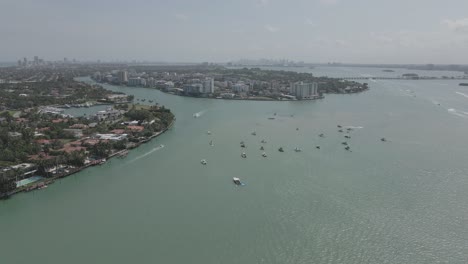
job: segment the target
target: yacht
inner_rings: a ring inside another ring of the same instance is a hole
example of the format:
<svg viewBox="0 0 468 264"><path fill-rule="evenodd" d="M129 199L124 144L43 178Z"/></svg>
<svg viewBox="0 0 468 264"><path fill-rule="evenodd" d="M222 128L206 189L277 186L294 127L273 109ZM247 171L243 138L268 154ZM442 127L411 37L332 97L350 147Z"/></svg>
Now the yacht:
<svg viewBox="0 0 468 264"><path fill-rule="evenodd" d="M264 151L262 154L262 157L267 157L267 155Z"/></svg>
<svg viewBox="0 0 468 264"><path fill-rule="evenodd" d="M278 150L280 152L284 152L284 150L281 146Z"/></svg>
<svg viewBox="0 0 468 264"><path fill-rule="evenodd" d="M242 185L242 183L239 178L235 177L233 177L233 181L235 185Z"/></svg>
<svg viewBox="0 0 468 264"><path fill-rule="evenodd" d="M244 151L241 155L242 158L246 158L247 156L245 152Z"/></svg>
<svg viewBox="0 0 468 264"><path fill-rule="evenodd" d="M207 161L204 159L202 159L201 162L201 164L206 165L207 165Z"/></svg>

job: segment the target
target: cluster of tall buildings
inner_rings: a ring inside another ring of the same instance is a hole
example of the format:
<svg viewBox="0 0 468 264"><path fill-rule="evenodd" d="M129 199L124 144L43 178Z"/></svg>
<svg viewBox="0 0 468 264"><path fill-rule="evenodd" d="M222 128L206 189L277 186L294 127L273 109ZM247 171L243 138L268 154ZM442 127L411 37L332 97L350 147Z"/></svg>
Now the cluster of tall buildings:
<svg viewBox="0 0 468 264"><path fill-rule="evenodd" d="M17 65L18 63L18 67L36 66L44 65L45 64L43 59L41 59L37 56L34 56L33 60L32 61L28 61L28 59L26 57L22 60L18 60Z"/></svg>
<svg viewBox="0 0 468 264"><path fill-rule="evenodd" d="M205 79L199 82L194 83L190 84L186 84L183 88L184 93L187 94L193 95L198 94L213 94L214 92L214 79L210 77L206 77Z"/></svg>

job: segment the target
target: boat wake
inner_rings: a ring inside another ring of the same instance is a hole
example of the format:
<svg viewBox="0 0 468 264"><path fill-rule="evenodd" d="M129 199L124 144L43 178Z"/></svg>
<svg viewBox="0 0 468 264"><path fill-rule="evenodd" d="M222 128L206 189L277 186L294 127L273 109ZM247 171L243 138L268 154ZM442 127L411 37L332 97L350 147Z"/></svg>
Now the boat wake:
<svg viewBox="0 0 468 264"><path fill-rule="evenodd" d="M451 109L446 110L450 113L457 116L465 118L468 118L468 112L460 111L453 108L449 108Z"/></svg>
<svg viewBox="0 0 468 264"><path fill-rule="evenodd" d="M149 151L148 152L136 157L130 161L128 162L130 163L135 162L135 161L145 157L153 153L154 152L159 150L165 147L164 145L159 145L161 146L156 147Z"/></svg>
<svg viewBox="0 0 468 264"><path fill-rule="evenodd" d="M193 117L197 118L200 117L205 114L207 110L203 110L199 112L193 114Z"/></svg>
<svg viewBox="0 0 468 264"><path fill-rule="evenodd" d="M468 95L464 93L460 92L456 92L456 94L460 95L466 98L468 98Z"/></svg>
<svg viewBox="0 0 468 264"><path fill-rule="evenodd" d="M362 129L365 127L359 126L343 126L345 128L358 129Z"/></svg>

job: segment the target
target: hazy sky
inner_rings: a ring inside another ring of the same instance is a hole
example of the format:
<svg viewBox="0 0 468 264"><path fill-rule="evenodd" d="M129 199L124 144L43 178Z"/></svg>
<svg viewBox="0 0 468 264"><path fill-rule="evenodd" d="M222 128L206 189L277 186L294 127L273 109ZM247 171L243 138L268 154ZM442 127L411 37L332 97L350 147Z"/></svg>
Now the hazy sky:
<svg viewBox="0 0 468 264"><path fill-rule="evenodd" d="M140 60L190 62L210 61L219 62L248 58L282 58L312 62L389 63L468 63L468 0L218 0L76 0L0 0L0 61L14 61L24 56L31 57L35 55L50 60L64 58L114 60Z"/></svg>

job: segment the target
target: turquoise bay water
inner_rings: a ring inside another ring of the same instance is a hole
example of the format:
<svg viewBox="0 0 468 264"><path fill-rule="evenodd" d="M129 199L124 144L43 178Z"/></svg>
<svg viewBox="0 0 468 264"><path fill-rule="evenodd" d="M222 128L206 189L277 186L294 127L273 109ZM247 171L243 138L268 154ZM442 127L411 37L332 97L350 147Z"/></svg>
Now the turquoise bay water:
<svg viewBox="0 0 468 264"><path fill-rule="evenodd" d="M328 95L322 100L307 102L256 102L201 99L174 96L150 89L105 86L110 89L134 94L136 98L153 100L172 109L178 118L174 128L155 140L131 152L125 160L114 159L102 166L89 169L58 182L44 190L19 195L0 203L0 247L4 263L85 263L468 263L468 138L468 87L459 87L457 81L392 81L371 82L371 91L354 95ZM360 74L378 76L381 70L361 68L322 68L310 70L331 76L353 71ZM350 134L351 153L343 149L344 134L337 131L337 124L356 127ZM243 188L232 185L232 177L239 177L247 184ZM247 159L241 159L239 141L245 141ZM266 139L265 150L269 157L261 157L260 142ZM292 150L297 146L304 150L300 154ZM209 161L207 166L200 165L201 158ZM276 151L281 145L285 148L284 154ZM274 113L278 113L275 120L268 120ZM390 142L380 142L381 137L387 138ZM200 113L200 118L193 118L193 113ZM325 138L317 137L324 132Z"/></svg>

